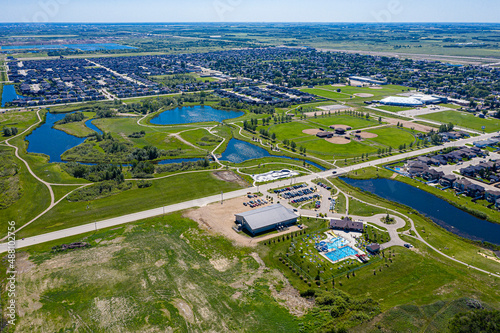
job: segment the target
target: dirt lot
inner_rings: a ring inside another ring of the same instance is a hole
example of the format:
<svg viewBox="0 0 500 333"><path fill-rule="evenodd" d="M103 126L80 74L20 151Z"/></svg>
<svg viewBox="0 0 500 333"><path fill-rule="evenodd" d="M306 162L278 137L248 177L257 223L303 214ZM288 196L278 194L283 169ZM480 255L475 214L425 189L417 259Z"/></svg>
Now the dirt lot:
<svg viewBox="0 0 500 333"><path fill-rule="evenodd" d="M372 86L368 88L373 89L380 89L378 90L383 89L382 87L378 86Z"/></svg>
<svg viewBox="0 0 500 333"><path fill-rule="evenodd" d="M307 130L303 130L302 133L310 135L315 135L320 132L322 131L318 129L305 129Z"/></svg>
<svg viewBox="0 0 500 333"><path fill-rule="evenodd" d="M231 171L218 171L213 173L214 176L219 179L227 182L231 182L236 183L242 186L248 186L248 183L240 177L233 172Z"/></svg>
<svg viewBox="0 0 500 333"><path fill-rule="evenodd" d="M392 125L397 125L397 123L402 123L404 128L411 129L412 127L417 131L425 132L427 133L434 129L434 128L420 124L409 121L404 121L392 118L385 118L384 121L389 123Z"/></svg>
<svg viewBox="0 0 500 333"><path fill-rule="evenodd" d="M325 140L327 141L334 144L347 144L352 142L344 137L333 137Z"/></svg>
<svg viewBox="0 0 500 333"><path fill-rule="evenodd" d="M374 138L378 137L378 135L373 133L365 132L360 132L362 133L357 133L361 138L366 139Z"/></svg>
<svg viewBox="0 0 500 333"><path fill-rule="evenodd" d="M373 94L365 93L355 93L354 95L358 97L365 98L371 97L375 96Z"/></svg>
<svg viewBox="0 0 500 333"><path fill-rule="evenodd" d="M252 208L243 205L243 202L247 202L249 199L245 197L241 197L225 201L222 205L220 203L216 203L188 211L183 215L199 223L200 226L205 229L223 235L234 242L236 245L245 246L256 246L258 242L275 237L279 234L274 233L269 235L255 238L252 238L243 233L237 233L231 228L236 225L234 224L235 219L234 214L252 210ZM287 232L281 232L280 235L298 231L298 227L294 226L289 228Z"/></svg>

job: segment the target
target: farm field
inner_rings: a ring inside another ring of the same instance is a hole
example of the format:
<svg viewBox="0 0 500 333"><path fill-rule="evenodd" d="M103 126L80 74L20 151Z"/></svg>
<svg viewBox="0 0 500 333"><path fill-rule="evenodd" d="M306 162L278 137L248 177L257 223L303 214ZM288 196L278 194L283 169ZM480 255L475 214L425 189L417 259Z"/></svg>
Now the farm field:
<svg viewBox="0 0 500 333"><path fill-rule="evenodd" d="M492 132L500 130L500 119L493 118L483 119L467 113L458 111L445 111L421 116L419 117L422 118L439 122L444 123L448 123L450 122L457 126L462 127L468 128L479 131L482 131L482 126L486 127L485 128L485 132Z"/></svg>

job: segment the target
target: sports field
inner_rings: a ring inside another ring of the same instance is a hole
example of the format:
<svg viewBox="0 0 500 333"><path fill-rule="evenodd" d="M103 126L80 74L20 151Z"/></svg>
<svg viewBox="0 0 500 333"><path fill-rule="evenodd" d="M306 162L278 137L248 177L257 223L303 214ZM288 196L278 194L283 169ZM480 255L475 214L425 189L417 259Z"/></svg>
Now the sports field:
<svg viewBox="0 0 500 333"><path fill-rule="evenodd" d="M422 118L427 119L444 123L448 123L450 122L457 126L462 127L469 128L474 130L481 131L483 126L485 127L484 132L492 132L500 130L500 119L492 118L484 119L476 117L472 114L467 113L458 111L444 111L442 112L434 113L421 116L419 117Z"/></svg>

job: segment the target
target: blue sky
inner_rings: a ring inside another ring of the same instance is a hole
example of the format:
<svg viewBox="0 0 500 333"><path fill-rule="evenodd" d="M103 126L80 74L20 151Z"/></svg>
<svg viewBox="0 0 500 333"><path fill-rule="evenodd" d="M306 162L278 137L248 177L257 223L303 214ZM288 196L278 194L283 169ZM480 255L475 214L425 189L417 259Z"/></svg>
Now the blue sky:
<svg viewBox="0 0 500 333"><path fill-rule="evenodd" d="M140 0L0 0L0 22L500 22L500 1L494 0L292 0Z"/></svg>

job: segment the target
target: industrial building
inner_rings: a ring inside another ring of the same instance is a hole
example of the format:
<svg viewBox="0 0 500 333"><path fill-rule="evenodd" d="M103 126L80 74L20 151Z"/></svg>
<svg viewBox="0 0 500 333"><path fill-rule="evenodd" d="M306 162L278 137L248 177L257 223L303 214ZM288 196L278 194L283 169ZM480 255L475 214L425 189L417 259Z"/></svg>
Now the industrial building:
<svg viewBox="0 0 500 333"><path fill-rule="evenodd" d="M261 233L289 226L294 224L297 222L298 216L291 210L286 208L280 204L275 204L273 205L253 210L239 214L235 214L236 222L246 229L250 234L254 236Z"/></svg>

